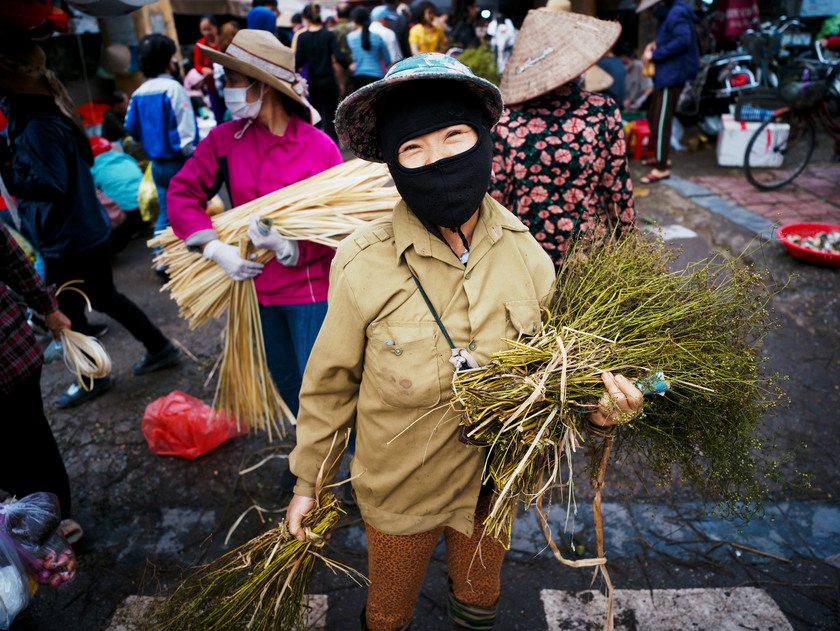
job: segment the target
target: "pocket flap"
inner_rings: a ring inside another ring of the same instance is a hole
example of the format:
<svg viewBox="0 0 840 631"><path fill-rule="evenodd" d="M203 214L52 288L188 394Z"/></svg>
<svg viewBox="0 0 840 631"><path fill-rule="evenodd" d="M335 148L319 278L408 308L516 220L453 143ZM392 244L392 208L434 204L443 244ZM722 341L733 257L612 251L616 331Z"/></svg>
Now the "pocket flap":
<svg viewBox="0 0 840 631"><path fill-rule="evenodd" d="M514 328L518 331L520 335L534 335L539 331L542 325L541 320L542 315L540 307L539 301L534 299L529 300L509 301L505 303L508 319Z"/></svg>

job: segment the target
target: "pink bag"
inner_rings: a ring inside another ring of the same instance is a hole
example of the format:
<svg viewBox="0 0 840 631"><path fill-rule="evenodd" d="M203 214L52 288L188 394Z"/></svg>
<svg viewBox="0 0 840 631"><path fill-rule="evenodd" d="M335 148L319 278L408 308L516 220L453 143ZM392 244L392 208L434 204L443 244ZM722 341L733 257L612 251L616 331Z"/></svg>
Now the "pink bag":
<svg viewBox="0 0 840 631"><path fill-rule="evenodd" d="M179 391L174 391L168 395L154 401L147 406L143 417L142 430L150 449L156 454L177 456L193 459L214 449L227 440L247 433L247 428L238 429L235 423L228 422L224 414L218 414L211 408L198 399Z"/></svg>

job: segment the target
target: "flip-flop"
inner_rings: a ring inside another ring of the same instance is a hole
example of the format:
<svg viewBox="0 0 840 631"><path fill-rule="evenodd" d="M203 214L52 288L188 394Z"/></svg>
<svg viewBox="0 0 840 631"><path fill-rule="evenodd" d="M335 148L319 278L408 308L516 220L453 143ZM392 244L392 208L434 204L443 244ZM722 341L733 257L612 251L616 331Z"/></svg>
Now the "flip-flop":
<svg viewBox="0 0 840 631"><path fill-rule="evenodd" d="M657 159L652 157L645 160L641 162L642 165L647 166L654 166L659 163ZM667 162L667 166L670 167L672 166L672 161L669 159Z"/></svg>
<svg viewBox="0 0 840 631"><path fill-rule="evenodd" d="M639 182L646 185L655 183L669 178L670 174L662 176L657 176L650 172L647 176L640 178Z"/></svg>
<svg viewBox="0 0 840 631"><path fill-rule="evenodd" d="M61 532L64 536L68 543L73 544L79 541L83 535L83 529L75 520L67 518L69 519L62 520L59 527Z"/></svg>

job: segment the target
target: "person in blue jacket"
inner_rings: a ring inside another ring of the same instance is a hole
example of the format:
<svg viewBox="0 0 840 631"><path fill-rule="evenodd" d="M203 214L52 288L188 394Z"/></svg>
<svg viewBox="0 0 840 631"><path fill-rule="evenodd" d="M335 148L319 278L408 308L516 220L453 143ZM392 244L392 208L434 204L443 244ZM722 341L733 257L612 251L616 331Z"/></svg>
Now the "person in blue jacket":
<svg viewBox="0 0 840 631"><path fill-rule="evenodd" d="M6 42L0 44L0 105L9 121L9 155L0 160L3 180L16 198L25 234L32 236L45 261L45 282L60 288L67 281L83 281L77 288L87 296L95 310L105 313L124 326L146 348L147 354L133 366L134 375L144 374L176 363L181 354L136 304L120 293L114 285L110 257L111 224L105 210L97 198L91 167L94 161L91 147L74 106L65 89L53 72L47 69L44 51L35 42ZM60 310L70 319L73 331L101 337L107 330L107 325L88 323L85 300L76 291L63 291L57 297ZM111 385L111 377L96 379L92 388L86 391L75 382L55 402L59 408L72 407L105 392Z"/></svg>
<svg viewBox="0 0 840 631"><path fill-rule="evenodd" d="M670 166L669 153L672 121L680 93L685 83L695 78L699 69L699 52L694 13L690 7L681 0L642 0L637 9L638 14L652 6L658 23L656 40L646 45L641 61L646 64L652 61L655 66L654 89L648 114L648 119L651 132L651 144L655 150L655 156L644 163L653 167L647 176L640 179L642 184L649 184L670 177Z"/></svg>
<svg viewBox="0 0 840 631"><path fill-rule="evenodd" d="M175 42L163 35L154 33L144 37L138 45L138 57L141 70L148 79L132 95L126 116L125 126L131 136L142 143L145 152L151 160L152 176L158 196L159 212L154 231L156 236L169 226L166 197L170 180L178 173L193 152L198 141L198 131L193 108L187 91L175 78L177 61L174 56L176 51ZM163 268L156 270L159 276L166 278L166 272Z"/></svg>

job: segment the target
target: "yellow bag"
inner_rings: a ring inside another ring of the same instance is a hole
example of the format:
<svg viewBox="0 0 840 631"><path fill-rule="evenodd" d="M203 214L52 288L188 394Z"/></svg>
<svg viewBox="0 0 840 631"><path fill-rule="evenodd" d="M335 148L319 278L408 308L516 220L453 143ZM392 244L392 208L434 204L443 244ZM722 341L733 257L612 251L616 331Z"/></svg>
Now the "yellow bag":
<svg viewBox="0 0 840 631"><path fill-rule="evenodd" d="M149 164L146 169L138 191L139 211L144 222L148 224L155 222L159 213L159 205L156 188L151 173L151 164Z"/></svg>
<svg viewBox="0 0 840 631"><path fill-rule="evenodd" d="M650 61L642 65L642 76L650 78L655 76L655 65L653 61Z"/></svg>

